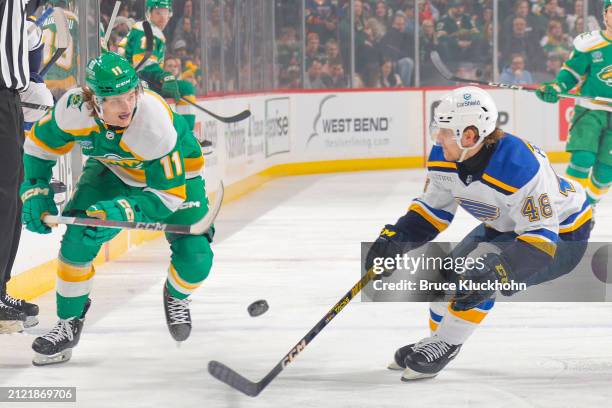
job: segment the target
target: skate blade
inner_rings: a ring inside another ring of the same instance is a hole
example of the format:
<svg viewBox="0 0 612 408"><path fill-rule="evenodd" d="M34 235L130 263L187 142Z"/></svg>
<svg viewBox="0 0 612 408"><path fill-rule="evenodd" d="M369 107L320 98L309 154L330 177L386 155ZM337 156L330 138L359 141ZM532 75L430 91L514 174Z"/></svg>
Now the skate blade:
<svg viewBox="0 0 612 408"><path fill-rule="evenodd" d="M10 320L8 321L0 321L0 334L10 334L23 332L24 328L24 322L23 322L19 320L16 321Z"/></svg>
<svg viewBox="0 0 612 408"><path fill-rule="evenodd" d="M396 371L400 370L404 370L406 368L400 366L394 361L393 361L386 367L390 370L396 370Z"/></svg>
<svg viewBox="0 0 612 408"><path fill-rule="evenodd" d="M409 382L411 381L431 378L437 377L438 373L420 373L413 370L409 368L406 368L402 374L401 381L404 382Z"/></svg>
<svg viewBox="0 0 612 408"><path fill-rule="evenodd" d="M70 360L72 355L72 349L70 348L58 353L51 355L47 355L36 353L31 363L35 366L43 366L62 363L66 362Z"/></svg>
<svg viewBox="0 0 612 408"><path fill-rule="evenodd" d="M37 316L28 316L26 320L23 325L23 326L25 329L33 327L39 324L39 320L38 320Z"/></svg>

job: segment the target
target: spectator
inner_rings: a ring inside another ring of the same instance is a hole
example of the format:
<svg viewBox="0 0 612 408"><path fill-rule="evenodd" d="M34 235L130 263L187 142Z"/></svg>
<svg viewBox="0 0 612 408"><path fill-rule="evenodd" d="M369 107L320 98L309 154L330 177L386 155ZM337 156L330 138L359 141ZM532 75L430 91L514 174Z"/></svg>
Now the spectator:
<svg viewBox="0 0 612 408"><path fill-rule="evenodd" d="M306 5L306 30L310 33L317 33L320 40L325 43L332 38L336 38L337 34L336 32L338 25L338 19L336 7L331 0L307 0Z"/></svg>
<svg viewBox="0 0 612 408"><path fill-rule="evenodd" d="M394 71L393 66L393 62L389 59L385 59L381 65L380 74L380 81L378 87L387 88L395 88L400 87L403 85L399 75Z"/></svg>
<svg viewBox="0 0 612 408"><path fill-rule="evenodd" d="M356 42L355 52L356 54L356 70L362 77L365 86L369 86L375 79L381 57L381 53L375 41L371 21L368 21L364 27L362 40L358 43Z"/></svg>
<svg viewBox="0 0 612 408"><path fill-rule="evenodd" d="M601 28L597 19L594 15L590 14L588 17L588 24L585 30L584 25L580 30L576 26L577 18L584 18L584 0L575 0L573 14L569 14L566 19L566 23L569 29L569 32L579 34L585 31L597 31Z"/></svg>
<svg viewBox="0 0 612 408"><path fill-rule="evenodd" d="M345 56L349 56L351 51L350 45L351 43L351 32L353 29L354 36L356 59L357 61L359 58L358 50L363 48L366 37L364 31L366 23L365 17L363 11L363 4L361 0L354 0L354 27L350 27L350 19L347 11L339 25L339 30L341 49L341 55Z"/></svg>
<svg viewBox="0 0 612 408"><path fill-rule="evenodd" d="M508 16L504 21L501 32L506 33L511 33L513 26L513 22L516 17L522 17L526 22L525 32L537 32L533 35L538 38L544 35L545 31L545 26L540 24L539 19L530 12L529 1L527 0L518 0L515 4L514 13Z"/></svg>
<svg viewBox="0 0 612 408"><path fill-rule="evenodd" d="M322 47L320 45L320 41L318 33L314 32L307 33L307 41L305 50L306 60L307 65L310 65L310 61L314 59L320 60L324 59L324 55Z"/></svg>
<svg viewBox="0 0 612 408"><path fill-rule="evenodd" d="M470 30L473 28L470 16L464 13L464 6L462 0L449 0L449 7L447 13L442 17L437 26L438 36L448 35L451 36L460 30Z"/></svg>
<svg viewBox="0 0 612 408"><path fill-rule="evenodd" d="M380 43L380 47L384 58L392 61L396 68L400 76L403 83L407 86L411 84L414 67L414 39L404 32L405 28L405 16L402 11L398 11L393 18L393 23L385 36Z"/></svg>
<svg viewBox="0 0 612 408"><path fill-rule="evenodd" d="M342 59L340 55L340 51L338 42L334 39L329 39L325 45L325 60L323 70L325 74L330 74L331 64L339 60L342 61Z"/></svg>
<svg viewBox="0 0 612 408"><path fill-rule="evenodd" d="M556 78L562 67L566 57L560 54L550 53L547 59L546 68L547 75L548 73L551 77L550 81Z"/></svg>
<svg viewBox="0 0 612 408"><path fill-rule="evenodd" d="M561 22L557 20L551 20L548 24L547 36L543 37L540 43L546 55L553 53L558 53L566 56L567 59L572 49L572 40L568 35L563 32L563 27Z"/></svg>
<svg viewBox="0 0 612 408"><path fill-rule="evenodd" d="M328 88L334 89L345 88L349 86L348 79L345 73L343 65L341 60L338 59L328 62L329 66L329 74L323 79L324 85Z"/></svg>
<svg viewBox="0 0 612 408"><path fill-rule="evenodd" d="M375 13L373 19L377 24L375 25L376 37L381 38L386 34L386 32L390 25L390 11L385 1L380 0L376 2Z"/></svg>
<svg viewBox="0 0 612 408"><path fill-rule="evenodd" d="M534 71L543 68L544 57L542 49L537 40L534 36L534 32L526 32L527 24L525 19L520 17L515 17L513 21L513 30L511 35L505 36L500 36L500 48L502 55L502 65L510 64L512 54L519 53L526 56L527 69Z"/></svg>
<svg viewBox="0 0 612 408"><path fill-rule="evenodd" d="M187 17L182 17L180 22L177 26L174 32L172 39L175 42L179 40L183 40L186 44L187 50L195 50L197 43L197 39L195 33L193 29L193 22L191 18Z"/></svg>
<svg viewBox="0 0 612 408"><path fill-rule="evenodd" d="M559 6L559 0L546 0L544 7L541 11L539 16L538 31L541 32L543 31L546 32L550 21L556 20L563 22L563 30L567 31L565 11L562 7Z"/></svg>
<svg viewBox="0 0 612 408"><path fill-rule="evenodd" d="M309 63L305 80L304 87L306 89L321 89L326 87L323 81L322 70L322 64L320 60L314 57Z"/></svg>
<svg viewBox="0 0 612 408"><path fill-rule="evenodd" d="M477 54L478 48L477 44L479 37L471 30L462 29L456 32L453 37L449 41L450 47L450 58L452 61L477 63L480 62L482 56Z"/></svg>
<svg viewBox="0 0 612 408"><path fill-rule="evenodd" d="M422 22L420 33L420 45L421 77L421 85L430 85L441 79L431 61L430 57L430 53L435 50L446 60L448 57L448 52L447 43L448 37L444 36L438 39L433 20L429 19Z"/></svg>
<svg viewBox="0 0 612 408"><path fill-rule="evenodd" d="M172 50L175 56L181 59L181 60L187 57L187 45L185 41L181 39L177 39L173 44Z"/></svg>
<svg viewBox="0 0 612 408"><path fill-rule="evenodd" d="M504 69L500 77L500 82L508 84L519 85L534 83L531 73L525 69L525 60L523 55L519 54L512 54L512 61L510 66Z"/></svg>

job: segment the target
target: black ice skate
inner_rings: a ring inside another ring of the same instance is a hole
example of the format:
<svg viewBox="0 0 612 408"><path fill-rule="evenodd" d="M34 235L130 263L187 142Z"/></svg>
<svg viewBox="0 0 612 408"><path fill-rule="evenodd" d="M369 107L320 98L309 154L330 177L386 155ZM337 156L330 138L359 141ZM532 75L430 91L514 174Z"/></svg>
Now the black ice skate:
<svg viewBox="0 0 612 408"><path fill-rule="evenodd" d="M402 375L402 381L408 381L425 378L435 377L449 362L453 360L460 351L461 345L451 345L441 340L436 336L432 336L424 339L412 346L412 351L406 355L403 362L405 369Z"/></svg>
<svg viewBox="0 0 612 408"><path fill-rule="evenodd" d="M36 366L41 366L62 363L69 361L72 355L72 349L78 344L84 323L86 313L89 309L91 303L91 299L88 299L83 312L80 318L60 319L49 333L35 339L32 345L35 354L32 363Z"/></svg>
<svg viewBox="0 0 612 408"><path fill-rule="evenodd" d="M167 325L171 335L178 342L184 341L190 336L191 328L191 320L189 308L190 299L179 299L170 295L165 285L163 294L164 302L164 307Z"/></svg>
<svg viewBox="0 0 612 408"><path fill-rule="evenodd" d="M18 310L19 311L25 313L26 319L23 324L24 328L27 328L35 326L38 324L38 319L39 309L37 305L29 303L24 300L15 298L7 294L6 293L1 301L6 305Z"/></svg>
<svg viewBox="0 0 612 408"><path fill-rule="evenodd" d="M15 308L0 301L0 334L7 334L19 332L23 331L24 324L27 319L27 315L23 312Z"/></svg>
<svg viewBox="0 0 612 408"><path fill-rule="evenodd" d="M404 361L408 354L412 353L414 347L416 343L406 345L397 350L394 356L394 360L388 365L388 369L393 370L404 370L406 367Z"/></svg>

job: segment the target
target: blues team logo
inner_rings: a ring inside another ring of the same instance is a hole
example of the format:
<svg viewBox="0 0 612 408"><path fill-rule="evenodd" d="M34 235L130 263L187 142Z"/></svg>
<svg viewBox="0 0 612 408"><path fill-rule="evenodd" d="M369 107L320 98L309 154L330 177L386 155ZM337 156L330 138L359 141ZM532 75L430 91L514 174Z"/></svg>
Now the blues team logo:
<svg viewBox="0 0 612 408"><path fill-rule="evenodd" d="M608 65L608 66L602 69L597 75L600 81L604 82L607 86L611 86L612 88L612 65Z"/></svg>
<svg viewBox="0 0 612 408"><path fill-rule="evenodd" d="M460 206L470 214L481 221L485 222L488 221L493 221L499 218L501 212L499 208L493 205L469 199L457 197L456 200Z"/></svg>

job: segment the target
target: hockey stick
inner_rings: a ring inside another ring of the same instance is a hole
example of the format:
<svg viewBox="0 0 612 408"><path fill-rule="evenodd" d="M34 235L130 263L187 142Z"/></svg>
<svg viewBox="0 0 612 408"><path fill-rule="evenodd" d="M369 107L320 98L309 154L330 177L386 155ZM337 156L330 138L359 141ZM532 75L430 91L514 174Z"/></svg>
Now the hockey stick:
<svg viewBox="0 0 612 408"><path fill-rule="evenodd" d="M341 312L344 308L376 275L371 268L330 310L278 363L263 379L258 382L253 382L249 380L224 364L214 360L209 362L208 367L208 371L212 376L233 388L251 397L255 397L272 382L285 367L294 360L297 356L324 328L331 320Z"/></svg>
<svg viewBox="0 0 612 408"><path fill-rule="evenodd" d="M64 12L61 8L54 8L52 13L56 28L56 41L57 49L51 58L40 71L39 74L43 78L47 72L55 63L67 49L70 44L69 32L67 19Z"/></svg>
<svg viewBox="0 0 612 408"><path fill-rule="evenodd" d="M40 27L49 16L53 13L54 9L53 7L49 7L51 8L47 8L37 19L36 18L35 25L30 27L28 30L28 34L32 32L35 28L36 27Z"/></svg>
<svg viewBox="0 0 612 408"><path fill-rule="evenodd" d="M143 24L143 28L145 35L146 46L146 50L142 60L138 64L135 68L136 72L142 67L151 56L152 54L154 43L154 37L153 32L149 21L144 20Z"/></svg>
<svg viewBox="0 0 612 408"><path fill-rule="evenodd" d="M216 119L224 123L232 123L239 122L246 119L251 116L251 112L248 109L241 112L236 115L229 117L225 117L215 114L203 107L185 98L181 97L181 101L183 101L193 106Z"/></svg>
<svg viewBox="0 0 612 408"><path fill-rule="evenodd" d="M108 41L109 43L111 33L114 27L114 24L119 11L119 9L121 5L121 1L116 1L114 7L109 23L104 36L102 45L106 51L107 49L108 51Z"/></svg>
<svg viewBox="0 0 612 408"><path fill-rule="evenodd" d="M21 102L21 106L26 108L38 110L42 110L47 111L53 108L53 106L38 104L31 103L27 102Z"/></svg>
<svg viewBox="0 0 612 408"><path fill-rule="evenodd" d="M519 85L501 83L491 82L462 78L454 75L450 70L443 62L438 52L436 51L431 51L430 56L432 62L440 74L446 79L450 81L473 84L489 86L497 88L513 90L520 90L530 92L536 92L537 88L528 87ZM585 100L597 103L612 105L612 98L598 97L591 97L565 93L559 93L559 97L568 98L579 100Z"/></svg>
<svg viewBox="0 0 612 408"><path fill-rule="evenodd" d="M49 225L55 225L60 224L123 229L147 230L152 231L163 231L167 233L172 233L186 235L201 235L207 232L214 222L220 210L224 195L224 186L220 181L216 194L215 202L206 215L201 220L191 225L166 224L158 223L117 221L105 220L94 218L83 218L45 215L42 221Z"/></svg>

